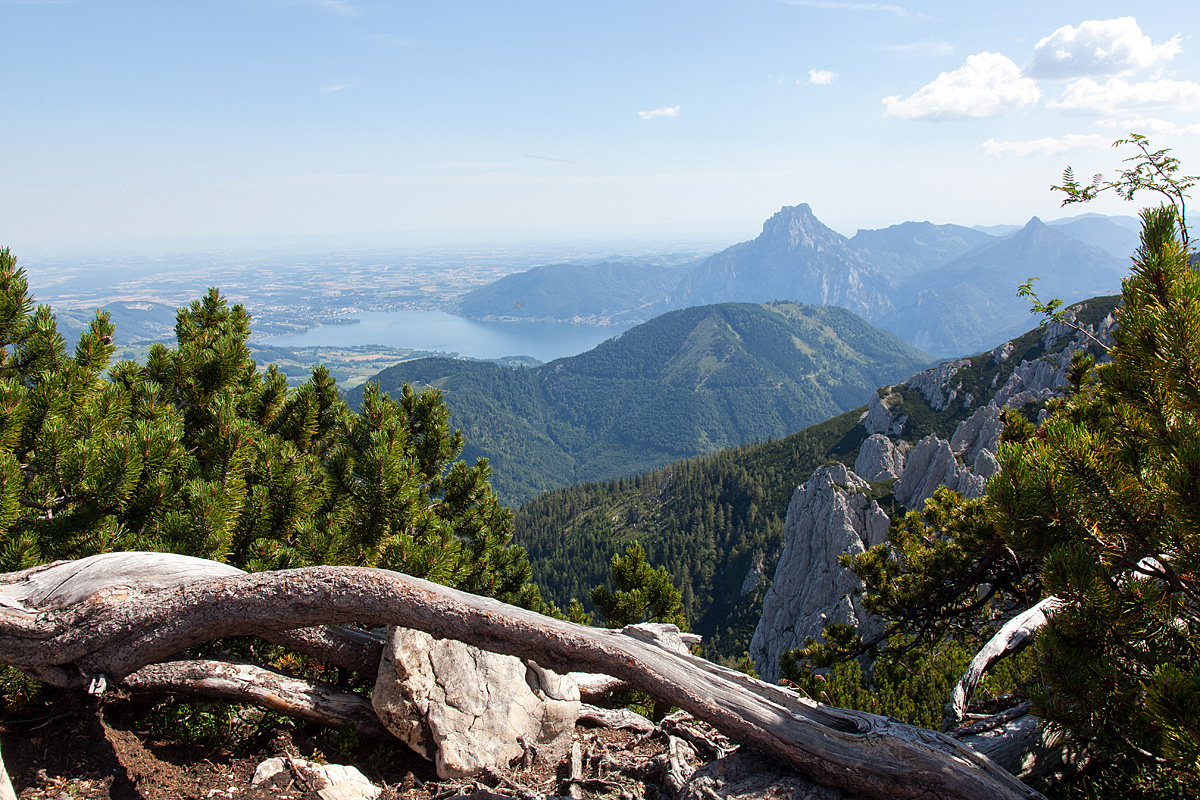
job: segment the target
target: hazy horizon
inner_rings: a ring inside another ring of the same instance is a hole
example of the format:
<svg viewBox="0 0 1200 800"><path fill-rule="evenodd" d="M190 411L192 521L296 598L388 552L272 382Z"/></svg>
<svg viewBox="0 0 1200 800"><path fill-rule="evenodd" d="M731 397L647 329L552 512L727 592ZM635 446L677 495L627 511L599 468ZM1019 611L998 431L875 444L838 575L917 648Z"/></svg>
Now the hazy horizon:
<svg viewBox="0 0 1200 800"><path fill-rule="evenodd" d="M808 202L821 220L843 234L915 219L966 225L1015 224L1065 214L1048 188L1070 163L1079 175L1114 171L1122 157L1109 144L1131 130L1149 134L1156 146L1172 147L1188 172L1200 171L1200 67L1184 0L1150 4L1091 2L976 4L941 2L864 3L847 0L755 0L735 4L670 0L583 5L548 2L412 4L350 0L243 0L201 4L93 4L63 0L0 0L7 49L3 72L5 182L0 188L0 244L27 251L231 237L273 242L378 232L416 244L606 239L751 239L778 208ZM1090 210L1112 214L1136 211L1109 197Z"/></svg>

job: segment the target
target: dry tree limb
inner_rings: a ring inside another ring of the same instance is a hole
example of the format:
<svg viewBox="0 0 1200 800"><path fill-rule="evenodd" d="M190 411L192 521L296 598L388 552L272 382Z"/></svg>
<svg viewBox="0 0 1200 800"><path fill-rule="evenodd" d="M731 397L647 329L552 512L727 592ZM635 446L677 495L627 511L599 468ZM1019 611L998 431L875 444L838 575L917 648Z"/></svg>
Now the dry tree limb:
<svg viewBox="0 0 1200 800"><path fill-rule="evenodd" d="M968 725L960 727L948 732L949 736L960 740L992 730L1030 713L1032 704L1028 701L1024 701L1016 706L978 720Z"/></svg>
<svg viewBox="0 0 1200 800"><path fill-rule="evenodd" d="M961 741L975 751L985 755L1013 774L1025 779L1031 779L1074 772L1087 763L1090 754L1059 732L1050 728L1042 718L1026 713L961 737ZM991 722L993 717L980 722Z"/></svg>
<svg viewBox="0 0 1200 800"><path fill-rule="evenodd" d="M566 676L573 680L579 688L581 699L587 702L595 702L609 696L616 690L626 688L626 683L610 676L596 673L572 672Z"/></svg>
<svg viewBox="0 0 1200 800"><path fill-rule="evenodd" d="M134 691L188 695L238 703L251 703L286 715L319 723L334 728L349 728L366 738L387 738L392 735L380 722L369 699L324 682L300 679L255 665L209 660L181 660L148 665L125 677L121 684Z"/></svg>
<svg viewBox="0 0 1200 800"><path fill-rule="evenodd" d="M1047 624L1049 617L1063 604L1058 598L1052 596L1044 599L1024 612L1012 618L985 644L975 656L957 685L952 690L951 697L944 710L942 730L947 732L962 720L970 698L983 675L992 665L1006 657L1020 651L1031 642L1038 629Z"/></svg>
<svg viewBox="0 0 1200 800"><path fill-rule="evenodd" d="M609 673L705 721L732 738L759 749L825 783L878 798L1033 798L1041 796L987 759L949 737L875 715L824 706L718 665L621 632L576 625L386 570L331 566L180 581L172 588L141 589L151 568L141 558L162 560L163 554L123 554L98 555L83 561L0 576L0 660L21 668L63 667L84 682L100 674L116 680L192 646L219 637L271 634L290 629L333 624L401 625L496 652L527 658L560 672L588 671ZM88 589L67 599L57 591L68 577L55 571L65 566L76 589ZM108 568L113 561L119 567L116 579Z"/></svg>
<svg viewBox="0 0 1200 800"><path fill-rule="evenodd" d="M581 722L607 728L625 729L640 733L644 733L654 730L655 726L649 719L627 708L607 709L584 703L582 703L578 720Z"/></svg>

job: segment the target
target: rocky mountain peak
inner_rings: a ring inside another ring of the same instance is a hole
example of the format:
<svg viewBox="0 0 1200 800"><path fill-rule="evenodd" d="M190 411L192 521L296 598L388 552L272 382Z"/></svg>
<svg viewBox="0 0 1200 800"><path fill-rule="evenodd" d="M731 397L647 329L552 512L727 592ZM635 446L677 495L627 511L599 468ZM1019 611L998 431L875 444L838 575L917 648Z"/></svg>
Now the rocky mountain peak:
<svg viewBox="0 0 1200 800"><path fill-rule="evenodd" d="M819 248L823 245L835 242L842 244L848 241L845 237L829 228L816 217L808 203L802 203L796 206L784 207L764 223L760 241L765 240L774 246L783 245L791 249L800 248Z"/></svg>

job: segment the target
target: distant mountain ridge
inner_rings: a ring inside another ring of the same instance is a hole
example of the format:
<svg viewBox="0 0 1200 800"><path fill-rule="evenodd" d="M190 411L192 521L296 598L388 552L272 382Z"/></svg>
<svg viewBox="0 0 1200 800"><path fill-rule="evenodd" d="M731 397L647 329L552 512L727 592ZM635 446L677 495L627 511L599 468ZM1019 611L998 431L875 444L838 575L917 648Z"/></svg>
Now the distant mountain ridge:
<svg viewBox="0 0 1200 800"><path fill-rule="evenodd" d="M907 222L876 230L860 230L849 240L850 244L875 264L893 281L901 281L921 272L945 263L991 241L994 237L973 229L955 225L937 225L927 222Z"/></svg>
<svg viewBox="0 0 1200 800"><path fill-rule="evenodd" d="M531 368L514 369L490 363L443 358L408 360L374 377L384 391L396 391L404 384L441 389L452 413L452 423L466 434L468 460L485 455L492 462L494 487L507 502L520 502L548 489L576 482L623 476L732 445L784 435L862 404L873 388L924 367L932 359L891 334L873 327L845 309L783 303L766 305L732 303L688 308L661 315L583 354ZM351 404L361 403L362 387L346 393Z"/></svg>
<svg viewBox="0 0 1200 800"><path fill-rule="evenodd" d="M733 246L706 259L684 277L667 300L667 308L678 308L722 302L768 302L780 300L842 307L868 319L893 309L885 287L880 287L884 273L852 246L849 239L820 223L806 203L780 210L765 223L762 234L754 240Z"/></svg>
<svg viewBox="0 0 1200 800"><path fill-rule="evenodd" d="M1029 301L1016 295L1016 286L1031 277L1040 277L1034 288L1042 298L1060 297L1067 301L1119 292L1122 278L1128 273L1128 266L1105 251L1079 241L1034 217L1024 228L1000 238L995 238L938 268L920 273L897 287L894 295L899 312L872 321L916 346L944 355L951 340L967 351L985 350L1028 329L1037 322L1029 310Z"/></svg>
<svg viewBox="0 0 1200 800"><path fill-rule="evenodd" d="M625 321L643 320L668 310L725 302L791 302L834 305L849 309L938 357L951 357L986 348L1015 335L1030 324L1027 302L1016 297L1017 285L1031 277L1042 278L1038 288L1043 297L1059 297L1068 303L1118 289L1126 258L1136 244L1136 221L1090 214L1044 224L1035 218L1038 235L1030 234L1030 226L1005 228L1002 236L962 226L910 221L879 230L861 230L849 239L821 223L808 204L785 207L766 221L758 238L726 248L680 273L644 270L619 277L610 265L577 268L577 273L529 271L471 292L459 306L463 313L474 317L473 304L486 297L492 309L522 305L527 297L550 318ZM541 301L538 294L555 294L555 303ZM572 295L571 284L581 289Z"/></svg>
<svg viewBox="0 0 1200 800"><path fill-rule="evenodd" d="M568 320L589 323L617 323L638 319L645 310L661 302L679 281L680 268L622 262L604 262L597 264L560 264L543 266L511 275L467 293L454 305L457 312L469 318L491 320Z"/></svg>

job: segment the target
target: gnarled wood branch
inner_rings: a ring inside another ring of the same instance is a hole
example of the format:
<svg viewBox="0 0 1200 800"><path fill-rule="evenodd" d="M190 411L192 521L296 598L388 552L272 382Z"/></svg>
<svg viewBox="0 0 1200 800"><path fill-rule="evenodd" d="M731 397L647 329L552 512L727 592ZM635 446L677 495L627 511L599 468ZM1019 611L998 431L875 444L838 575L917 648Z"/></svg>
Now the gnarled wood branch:
<svg viewBox="0 0 1200 800"><path fill-rule="evenodd" d="M181 660L148 665L125 677L121 684L134 691L181 694L239 703L251 703L289 716L301 718L335 728L348 728L367 738L386 738L391 735L378 719L368 699L324 682L304 680L251 664L237 664L212 660Z"/></svg>
<svg viewBox="0 0 1200 800"><path fill-rule="evenodd" d="M345 623L402 625L497 652L530 659L561 672L585 670L608 673L704 720L730 737L757 748L827 784L879 798L1032 798L1041 796L987 759L947 736L869 714L824 706L724 667L615 631L575 625L393 572L369 568L321 567L265 573L212 575L188 581L189 564L162 554L109 554L0 576L0 661L29 669L59 668L82 682L100 674L118 680L187 648L215 638L246 635L266 636L296 628ZM164 567L174 571L170 582L149 575Z"/></svg>
<svg viewBox="0 0 1200 800"><path fill-rule="evenodd" d="M942 730L947 731L962 720L968 703L983 674L995 663L1021 650L1031 642L1038 629L1044 626L1054 611L1061 607L1063 602L1051 595L1010 620L984 645L972 660L964 674L952 691L951 697L944 710Z"/></svg>

